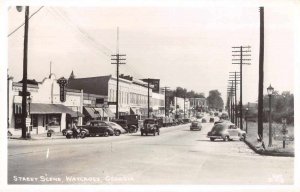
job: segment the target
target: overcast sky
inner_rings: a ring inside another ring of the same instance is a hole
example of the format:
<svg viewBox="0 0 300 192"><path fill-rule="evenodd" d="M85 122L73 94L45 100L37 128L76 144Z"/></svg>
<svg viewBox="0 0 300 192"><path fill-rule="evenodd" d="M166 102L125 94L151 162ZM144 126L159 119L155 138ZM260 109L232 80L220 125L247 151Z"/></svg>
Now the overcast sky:
<svg viewBox="0 0 300 192"><path fill-rule="evenodd" d="M232 46L250 45L252 50L251 65L243 66L243 99L244 103L257 101L259 42L259 5L265 5L265 81L264 90L271 83L274 88L279 91L293 91L294 79L294 31L295 21L293 1L285 1L273 1L267 4L248 3L240 4L232 3L228 5L215 1L199 4L177 5L169 4L162 6L100 6L92 7L46 6L30 19L29 31L28 78L40 80L49 75L50 63L52 61L52 71L59 77L68 77L73 69L76 77L86 77L115 74L116 66L110 64L110 55L116 52L116 36L117 26L119 26L120 34L119 46L120 52L127 55L127 64L120 67L120 73L129 74L137 78L161 78L161 86L169 86L173 88L179 86L199 92L204 92L207 97L209 90L218 89L222 94L224 100L226 96L228 76L230 71L239 71L239 65L232 65ZM15 82L22 79L23 40L24 28L20 28L17 32L8 37L8 62L9 74L14 77ZM24 21L24 12L20 13L13 7L8 10L8 33L12 31ZM30 7L31 14L40 7Z"/></svg>

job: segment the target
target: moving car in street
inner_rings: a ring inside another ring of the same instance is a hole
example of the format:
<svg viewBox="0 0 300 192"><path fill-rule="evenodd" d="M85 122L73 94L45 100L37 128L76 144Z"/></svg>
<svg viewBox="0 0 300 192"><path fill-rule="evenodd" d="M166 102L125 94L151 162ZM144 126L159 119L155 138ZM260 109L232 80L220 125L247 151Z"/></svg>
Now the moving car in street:
<svg viewBox="0 0 300 192"><path fill-rule="evenodd" d="M193 130L197 130L201 131L202 127L201 123L198 121L192 121L190 126L190 130L193 131Z"/></svg>
<svg viewBox="0 0 300 192"><path fill-rule="evenodd" d="M141 128L141 133L142 137L145 133L145 135L149 135L147 134L150 133L154 135L155 137L156 133L158 136L160 133L159 124L158 126L158 121L155 119L149 118L144 120L143 125Z"/></svg>
<svg viewBox="0 0 300 192"><path fill-rule="evenodd" d="M210 138L211 141L213 141L216 139L222 139L225 141L229 141L235 139L237 139L242 140L246 138L246 132L242 130L232 123L228 121L223 121L225 122L222 122L215 124L210 132L208 132L207 137Z"/></svg>
<svg viewBox="0 0 300 192"><path fill-rule="evenodd" d="M115 134L113 128L105 122L104 121L96 120L91 120L88 125L82 126L82 128L87 129L89 132L88 136L106 136L104 137L113 136Z"/></svg>

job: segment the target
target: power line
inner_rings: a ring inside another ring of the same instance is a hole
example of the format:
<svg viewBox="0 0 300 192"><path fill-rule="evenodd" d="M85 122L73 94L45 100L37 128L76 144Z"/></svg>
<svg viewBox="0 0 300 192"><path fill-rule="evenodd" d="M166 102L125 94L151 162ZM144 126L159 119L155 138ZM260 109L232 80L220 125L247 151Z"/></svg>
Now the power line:
<svg viewBox="0 0 300 192"><path fill-rule="evenodd" d="M18 27L10 33L9 33L7 37L11 36L13 34L23 26L25 25L25 22L23 23ZM32 17L41 10L44 6L42 6L30 16L29 19L30 21L31 17Z"/></svg>

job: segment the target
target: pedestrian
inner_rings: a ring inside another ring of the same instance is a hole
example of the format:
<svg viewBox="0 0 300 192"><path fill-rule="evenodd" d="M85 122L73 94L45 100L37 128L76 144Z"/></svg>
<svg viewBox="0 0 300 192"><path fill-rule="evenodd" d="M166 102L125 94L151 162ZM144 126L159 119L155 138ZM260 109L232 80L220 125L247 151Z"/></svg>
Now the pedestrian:
<svg viewBox="0 0 300 192"><path fill-rule="evenodd" d="M78 138L78 130L76 124L77 122L78 121L74 120L72 126L72 127L73 138Z"/></svg>

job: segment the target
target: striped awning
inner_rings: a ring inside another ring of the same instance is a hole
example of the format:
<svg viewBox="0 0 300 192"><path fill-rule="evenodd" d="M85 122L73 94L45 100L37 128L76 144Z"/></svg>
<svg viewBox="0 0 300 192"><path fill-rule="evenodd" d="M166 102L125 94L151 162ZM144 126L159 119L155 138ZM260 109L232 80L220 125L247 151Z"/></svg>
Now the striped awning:
<svg viewBox="0 0 300 192"><path fill-rule="evenodd" d="M97 112L94 108L90 107L84 107L84 114L88 116L93 119L101 117L101 115L100 115L98 110Z"/></svg>

